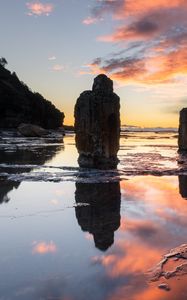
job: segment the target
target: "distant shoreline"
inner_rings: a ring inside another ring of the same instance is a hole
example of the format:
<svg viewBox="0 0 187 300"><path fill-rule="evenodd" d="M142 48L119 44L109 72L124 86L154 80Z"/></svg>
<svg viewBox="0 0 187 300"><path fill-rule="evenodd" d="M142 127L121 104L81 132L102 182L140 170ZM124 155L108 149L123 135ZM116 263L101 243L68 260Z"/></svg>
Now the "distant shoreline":
<svg viewBox="0 0 187 300"><path fill-rule="evenodd" d="M170 132L176 133L178 132L178 128L172 127L165 127L167 128L161 127L142 127L134 126L122 125L121 128L121 132L146 132L165 133L172 133ZM64 129L67 131L74 131L74 126L72 125L63 125Z"/></svg>

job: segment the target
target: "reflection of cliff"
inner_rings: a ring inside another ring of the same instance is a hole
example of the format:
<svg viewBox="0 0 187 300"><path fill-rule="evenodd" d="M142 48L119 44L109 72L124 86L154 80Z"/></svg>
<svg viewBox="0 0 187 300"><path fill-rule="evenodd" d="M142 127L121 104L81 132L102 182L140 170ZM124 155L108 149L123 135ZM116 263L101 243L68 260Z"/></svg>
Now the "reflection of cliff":
<svg viewBox="0 0 187 300"><path fill-rule="evenodd" d="M19 182L9 181L1 181L0 184L0 204L9 202L10 198L9 200L8 193L14 188L18 188L20 184Z"/></svg>
<svg viewBox="0 0 187 300"><path fill-rule="evenodd" d="M35 148L31 146L24 149L17 148L17 149L10 151L0 149L0 164L5 164L7 167L0 167L0 172L4 173L5 172L11 174L20 174L26 172L31 172L35 165L42 165L54 157L59 151L63 149L63 144L61 145L42 146ZM0 180L0 204L5 203L9 201L8 193L15 188L19 188L20 182L9 180L3 179L5 180ZM14 166L16 165L20 165L20 167ZM26 165L30 165L27 168Z"/></svg>
<svg viewBox="0 0 187 300"><path fill-rule="evenodd" d="M182 197L186 199L187 199L187 175L179 175L179 191Z"/></svg>
<svg viewBox="0 0 187 300"><path fill-rule="evenodd" d="M76 203L86 203L90 205L86 206L78 206L75 208L76 212L76 217L78 222L80 226L83 231L87 231L93 235L95 244L96 247L103 251L107 250L114 242L114 232L119 228L120 224L120 204L121 200L120 187L119 182L113 182L111 183L76 183L76 188L75 197Z"/></svg>
<svg viewBox="0 0 187 300"><path fill-rule="evenodd" d="M59 151L63 149L64 145L62 144L60 145L54 145L46 146L48 145L39 146L35 147L28 145L26 149L22 148L24 149L19 148L9 151L2 149L0 149L0 163L6 164L10 164L27 165L27 164L32 165L41 165L53 158L53 156L57 154Z"/></svg>

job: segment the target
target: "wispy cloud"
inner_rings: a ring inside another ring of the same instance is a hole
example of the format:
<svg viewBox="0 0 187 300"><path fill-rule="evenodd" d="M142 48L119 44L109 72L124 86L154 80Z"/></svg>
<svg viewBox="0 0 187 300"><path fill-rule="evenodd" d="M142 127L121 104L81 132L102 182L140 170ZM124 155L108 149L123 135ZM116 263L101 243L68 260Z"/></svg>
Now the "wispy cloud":
<svg viewBox="0 0 187 300"><path fill-rule="evenodd" d="M81 22L85 25L89 25L94 24L99 20L97 18L91 17L90 16L86 18Z"/></svg>
<svg viewBox="0 0 187 300"><path fill-rule="evenodd" d="M140 82L146 84L155 84L176 82L180 76L187 76L187 20L186 16L187 12L187 2L183 0L157 0L153 1L147 0L139 0L135 1L131 0L108 0L96 1L95 5L91 10L91 18L99 19L109 14L112 16L113 20L118 20L115 24L113 32L107 35L98 37L98 41L113 43L117 47L120 45L121 50L106 57L102 57L94 60L89 64L90 72L94 73L99 72L103 72L108 74L114 79L121 82Z"/></svg>
<svg viewBox="0 0 187 300"><path fill-rule="evenodd" d="M64 70L64 66L59 64L55 64L52 68L52 70L58 72Z"/></svg>
<svg viewBox="0 0 187 300"><path fill-rule="evenodd" d="M51 61L56 60L56 56L52 55L53 56L49 56L48 59L49 60Z"/></svg>
<svg viewBox="0 0 187 300"><path fill-rule="evenodd" d="M26 3L27 9L28 7L28 12L27 14L31 16L43 16L41 15L49 16L54 9L54 5L50 3L43 3L39 1L32 1L34 2L30 2Z"/></svg>

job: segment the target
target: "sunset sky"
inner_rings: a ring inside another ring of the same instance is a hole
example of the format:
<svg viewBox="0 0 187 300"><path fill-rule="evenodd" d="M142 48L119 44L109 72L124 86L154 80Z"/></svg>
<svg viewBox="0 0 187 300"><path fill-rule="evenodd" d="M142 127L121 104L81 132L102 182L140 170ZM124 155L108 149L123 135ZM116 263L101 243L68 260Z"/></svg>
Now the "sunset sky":
<svg viewBox="0 0 187 300"><path fill-rule="evenodd" d="M122 124L127 124L145 126L178 126L178 111L187 104L187 0L181 0L81 0L55 0L44 1L7 0L0 3L0 23L1 45L0 55L6 58L8 62L7 68L16 72L20 79L26 83L32 90L38 92L51 101L60 109L66 113L65 124L73 124L73 113L76 100L81 92L91 88L93 79L98 73L105 73L114 80L115 92L121 97L121 116Z"/></svg>

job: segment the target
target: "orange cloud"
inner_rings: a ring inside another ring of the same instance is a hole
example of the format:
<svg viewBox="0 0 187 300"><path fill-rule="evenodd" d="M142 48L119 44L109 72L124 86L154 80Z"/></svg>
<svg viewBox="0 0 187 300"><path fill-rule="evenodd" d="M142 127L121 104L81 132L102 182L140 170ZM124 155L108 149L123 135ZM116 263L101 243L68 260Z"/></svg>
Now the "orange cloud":
<svg viewBox="0 0 187 300"><path fill-rule="evenodd" d="M177 77L182 75L187 76L187 54L185 46L178 49L174 49L169 53L166 54L161 51L156 51L154 55L151 57L137 59L137 58L132 59L126 58L109 59L100 63L94 62L89 65L89 71L93 74L98 74L102 72L109 75L112 79L122 83L133 83L133 82L145 84L155 84L177 82Z"/></svg>
<svg viewBox="0 0 187 300"><path fill-rule="evenodd" d="M125 16L123 15L132 16L148 13L151 11L157 10L158 9L160 10L161 9L176 8L180 6L182 6L187 7L186 1L184 0L171 0L173 1L165 0L157 0L153 1L145 0L139 0L135 1L129 0L123 0L123 4L122 9L119 9L115 14L116 17L118 18L122 18Z"/></svg>
<svg viewBox="0 0 187 300"><path fill-rule="evenodd" d="M32 253L34 254L38 254L43 255L49 253L53 253L57 252L57 247L53 241L51 241L48 243L47 243L43 241L38 243L37 242L33 242L33 246Z"/></svg>
<svg viewBox="0 0 187 300"><path fill-rule="evenodd" d="M99 41L115 43L120 43L120 52L112 53L109 57L103 58L98 58L89 64L90 72L97 75L101 71L120 83L130 83L155 84L177 82L180 76L187 76L186 52L187 46L187 2L183 0L158 0L154 1L144 0L125 0L113 1L105 0L96 2L96 6L92 10L92 18L101 18L103 14L110 13L114 19L118 19L117 27L114 26L114 31L108 35L98 37Z"/></svg>
<svg viewBox="0 0 187 300"><path fill-rule="evenodd" d="M124 19L124 17L130 16L132 17L148 13L151 11L171 8L176 8L182 6L187 8L187 4L185 0L171 0L173 1L165 0L157 0L153 1L145 0L139 0L135 1L131 0L103 0L101 1L96 1L96 5L90 10L92 14L95 18L108 13L111 13L114 19Z"/></svg>
<svg viewBox="0 0 187 300"><path fill-rule="evenodd" d="M53 4L47 3L45 3L45 4L39 1L33 1L35 2L30 2L26 3L26 5L28 9L29 10L28 15L33 16L31 15L39 16L44 15L49 16L50 14L54 9L54 8Z"/></svg>

